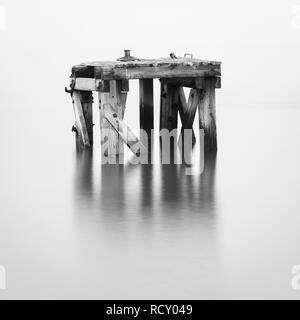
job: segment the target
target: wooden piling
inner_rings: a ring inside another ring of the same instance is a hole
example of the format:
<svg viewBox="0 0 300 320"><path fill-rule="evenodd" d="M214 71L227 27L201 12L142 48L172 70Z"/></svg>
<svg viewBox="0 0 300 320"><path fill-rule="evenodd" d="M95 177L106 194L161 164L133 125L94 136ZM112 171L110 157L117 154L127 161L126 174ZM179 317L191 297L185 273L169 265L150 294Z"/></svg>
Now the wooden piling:
<svg viewBox="0 0 300 320"><path fill-rule="evenodd" d="M91 147L93 144L93 97L91 91L74 91L72 97L73 106L75 118L75 127L77 144L82 144L87 147Z"/></svg>
<svg viewBox="0 0 300 320"><path fill-rule="evenodd" d="M140 129L144 130L147 135L147 141L143 141L146 139L142 133L141 136L141 140L144 145L148 146L148 151L151 152L152 146L152 141L151 137L152 133L152 129L154 129L154 123L153 100L153 79L139 79L139 93L140 97L139 101L140 109Z"/></svg>
<svg viewBox="0 0 300 320"><path fill-rule="evenodd" d="M100 121L100 125L102 145L105 148L101 151L105 155L118 155L123 153L123 143L118 134L104 115L105 111L113 111L118 117L118 118L122 120L124 116L127 93L122 90L122 80L111 80L109 87L109 92L99 92ZM104 138L108 139L107 142Z"/></svg>
<svg viewBox="0 0 300 320"><path fill-rule="evenodd" d="M177 128L178 115L179 97L177 87L165 82L164 79L161 79L160 114L160 130L164 129L168 129L170 131Z"/></svg>
<svg viewBox="0 0 300 320"><path fill-rule="evenodd" d="M201 91L199 99L199 103L198 107L199 113L199 123L200 129L204 129L204 151L217 151L217 140L216 121L216 117L215 94L215 88L216 78L206 78L205 81L204 87Z"/></svg>
<svg viewBox="0 0 300 320"><path fill-rule="evenodd" d="M191 89L190 92L187 107L187 111L184 118L183 125L182 125L184 129L192 129L195 116L199 101L200 95L200 93L198 89Z"/></svg>
<svg viewBox="0 0 300 320"><path fill-rule="evenodd" d="M196 89L191 89L190 92L189 96L188 103L186 101L185 94L183 88L184 87L178 87L179 101L179 113L181 118L182 126L181 132L183 135L183 130L186 129L190 129L192 130L192 134L193 144L196 140L193 128L193 123L199 100L199 91Z"/></svg>

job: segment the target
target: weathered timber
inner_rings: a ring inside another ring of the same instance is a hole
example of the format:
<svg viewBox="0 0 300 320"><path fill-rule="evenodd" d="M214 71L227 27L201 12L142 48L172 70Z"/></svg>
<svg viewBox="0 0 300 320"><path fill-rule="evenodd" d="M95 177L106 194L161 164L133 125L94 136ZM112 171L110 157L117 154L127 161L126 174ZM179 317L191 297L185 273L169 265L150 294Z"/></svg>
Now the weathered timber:
<svg viewBox="0 0 300 320"><path fill-rule="evenodd" d="M131 79L160 78L185 77L219 76L221 73L220 62L201 60L197 59L183 58L174 59L170 58L164 58L160 59L146 59L135 61L128 61L124 62L116 61L104 61L85 63L72 67L72 77L78 77L94 78L106 80Z"/></svg>
<svg viewBox="0 0 300 320"><path fill-rule="evenodd" d="M109 80L105 80L90 78L83 78L77 77L79 78L73 78L74 84L74 90L98 91L105 92L109 92ZM165 82L175 86L179 86L192 88L199 89L204 89L205 77L196 77L192 78L168 78L164 79ZM123 78L122 83L122 92L129 92L129 80ZM221 88L221 77L210 77L214 82L215 88Z"/></svg>
<svg viewBox="0 0 300 320"><path fill-rule="evenodd" d="M154 129L154 123L153 100L153 79L139 79L139 93L140 97L139 101L140 109L140 128L146 132L147 136L146 138L143 134L140 135L142 142L148 146L148 150L151 151L152 147L152 129ZM147 141L143 141L147 138Z"/></svg>
<svg viewBox="0 0 300 320"><path fill-rule="evenodd" d="M191 89L190 92L188 101L187 110L185 114L183 123L182 124L183 129L192 129L195 116L197 108L199 101L200 95L200 91L196 89Z"/></svg>
<svg viewBox="0 0 300 320"><path fill-rule="evenodd" d="M198 89L204 89L204 87L205 79L208 77L196 77L192 78L169 78L165 79L165 82L169 83L176 86L180 86ZM221 78L219 77L211 77L211 78L215 79L211 81L214 81L215 88L221 88Z"/></svg>
<svg viewBox="0 0 300 320"><path fill-rule="evenodd" d="M121 82L121 92L129 92L129 80L125 79L122 79Z"/></svg>
<svg viewBox="0 0 300 320"><path fill-rule="evenodd" d="M76 137L79 143L81 143L85 146L88 147L92 146L93 142L93 134L92 111L92 105L93 101L92 97L92 93L90 92L84 94L79 91L74 91L72 95L73 108L74 112L75 119Z"/></svg>
<svg viewBox="0 0 300 320"><path fill-rule="evenodd" d="M152 132L154 127L153 96L153 79L157 78L161 80L160 121L160 130L165 129L169 131L177 129L178 113L181 119L182 127L181 132L190 128L194 143L195 135L193 128L193 123L198 105L199 115L199 125L204 131L205 151L217 150L215 96L215 89L221 87L221 62L195 59L190 55L186 55L182 58L172 53L169 58L151 59L139 59L131 56L129 50L126 50L125 56L115 61L100 61L84 63L73 66L72 71L70 88L64 90L72 95L75 117L75 126L72 130L76 132L77 142L85 146L92 146L93 142L92 103L92 91L97 91L99 96L100 121L102 144L102 152L106 155L114 157L123 153L124 141L134 152L139 153L134 144L148 147L148 155L151 156L152 144ZM135 137L123 120L130 79L139 79L140 99L140 141ZM188 102L185 96L183 87L191 88ZM174 130L172 141L178 135ZM127 143L132 138L133 143Z"/></svg>
<svg viewBox="0 0 300 320"><path fill-rule="evenodd" d="M99 92L100 116L100 127L101 133L102 147L106 148L102 151L104 155L117 155L123 153L123 143L119 138L119 134L115 131L111 124L109 123L104 115L106 110L112 110L117 115L119 119L123 119L124 115L127 94L121 92L121 81L116 81L112 80L110 83L110 93L103 92ZM106 137L107 141L104 141Z"/></svg>
<svg viewBox="0 0 300 320"><path fill-rule="evenodd" d="M92 91L109 92L110 88L110 82L109 80L105 80L90 78L72 78L72 83L74 83L74 90L87 91ZM129 87L128 80L122 80L122 92L127 92L129 91Z"/></svg>
<svg viewBox="0 0 300 320"><path fill-rule="evenodd" d="M217 151L217 141L216 118L215 94L215 89L213 79L206 79L205 84L205 89L201 90L198 109L199 109L199 123L200 129L204 129L204 151Z"/></svg>
<svg viewBox="0 0 300 320"><path fill-rule="evenodd" d="M188 102L187 104L184 91L182 87L179 87L178 90L180 104L179 105L179 113L181 118L182 126L181 133L181 137L179 138L182 138L182 134L184 133L184 129L191 129L192 131L191 133L193 144L196 140L193 128L193 123L199 100L199 90L195 89L191 89L190 92Z"/></svg>
<svg viewBox="0 0 300 320"><path fill-rule="evenodd" d="M97 84L95 79L93 78L74 78L73 80L74 84L74 88L75 90L88 91L96 91L97 89ZM99 82L102 80L97 80L99 86Z"/></svg>
<svg viewBox="0 0 300 320"><path fill-rule="evenodd" d="M161 79L161 85L160 108L160 130L162 129L166 129L170 131L177 128L178 115L179 97L178 91L176 86L171 85L167 83L165 83L164 79Z"/></svg>
<svg viewBox="0 0 300 320"><path fill-rule="evenodd" d="M146 147L142 144L129 127L124 121L125 120L120 119L118 115L114 111L114 109L110 106L112 105L107 105L107 106L104 110L103 115L104 117L110 124L115 131L122 139L135 155L140 156L141 153L147 154L147 150Z"/></svg>
<svg viewBox="0 0 300 320"><path fill-rule="evenodd" d="M89 142L92 147L93 144L93 125L94 127L93 120L93 96L92 91L80 91L80 95L82 107L86 125L86 127L89 139Z"/></svg>
<svg viewBox="0 0 300 320"><path fill-rule="evenodd" d="M106 80L100 80L98 84L97 80L96 79L96 83L97 89L99 92L110 92L110 81Z"/></svg>

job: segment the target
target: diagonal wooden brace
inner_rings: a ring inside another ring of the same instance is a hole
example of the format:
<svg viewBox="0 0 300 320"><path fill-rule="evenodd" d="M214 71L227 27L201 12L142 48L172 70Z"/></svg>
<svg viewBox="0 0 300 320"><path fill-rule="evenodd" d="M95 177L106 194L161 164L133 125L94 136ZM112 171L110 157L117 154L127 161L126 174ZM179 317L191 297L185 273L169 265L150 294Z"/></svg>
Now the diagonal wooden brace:
<svg viewBox="0 0 300 320"><path fill-rule="evenodd" d="M144 154L149 153L147 149L140 141L129 127L124 121L125 120L120 119L116 112L115 113L111 105L107 104L105 104L103 110L102 110L104 118L109 122L114 130L119 134L121 138L124 142L136 156L138 156L142 153Z"/></svg>
<svg viewBox="0 0 300 320"><path fill-rule="evenodd" d="M74 112L75 120L75 126L79 141L86 147L91 147L93 143L92 117L92 100L87 102L84 100L80 91L74 91L72 95L73 108Z"/></svg>

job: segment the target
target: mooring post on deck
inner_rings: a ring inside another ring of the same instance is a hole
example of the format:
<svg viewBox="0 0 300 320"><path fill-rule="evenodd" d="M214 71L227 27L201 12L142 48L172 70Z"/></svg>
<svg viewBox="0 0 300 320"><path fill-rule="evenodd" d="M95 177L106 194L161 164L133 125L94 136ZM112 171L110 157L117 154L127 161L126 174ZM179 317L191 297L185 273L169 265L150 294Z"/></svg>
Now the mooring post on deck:
<svg viewBox="0 0 300 320"><path fill-rule="evenodd" d="M140 137L141 141L144 145L148 147L148 151L151 152L152 148L152 131L154 128L154 124L153 101L153 79L139 79L139 92L140 98L139 102L140 108L140 129L144 130L144 132L141 132ZM147 137L145 137L143 133L147 133Z"/></svg>
<svg viewBox="0 0 300 320"><path fill-rule="evenodd" d="M75 118L75 125L72 130L76 132L76 139L77 145L82 145L86 147L91 147L93 144L93 96L91 91L79 91L75 90L71 93Z"/></svg>
<svg viewBox="0 0 300 320"><path fill-rule="evenodd" d="M109 92L105 92L99 91L99 97L100 119L100 125L102 148L102 153L105 155L118 155L123 153L123 142L118 133L105 116L105 112L112 112L117 117L122 120L124 116L126 102L127 96L127 91L124 90L124 81L122 84L122 80L111 80L109 84Z"/></svg>
<svg viewBox="0 0 300 320"><path fill-rule="evenodd" d="M199 123L200 129L204 129L204 151L217 151L217 140L216 117L215 92L215 87L220 87L219 80L220 79L213 77L205 79L203 88L200 93L198 109L199 109Z"/></svg>

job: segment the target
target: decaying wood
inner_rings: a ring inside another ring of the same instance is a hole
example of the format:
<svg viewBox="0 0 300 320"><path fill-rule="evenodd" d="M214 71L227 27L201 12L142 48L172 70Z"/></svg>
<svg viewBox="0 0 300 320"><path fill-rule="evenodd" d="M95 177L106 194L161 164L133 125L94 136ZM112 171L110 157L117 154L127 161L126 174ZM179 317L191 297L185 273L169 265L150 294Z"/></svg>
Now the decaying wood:
<svg viewBox="0 0 300 320"><path fill-rule="evenodd" d="M147 151L146 147L142 144L129 127L125 122L118 117L117 113L115 113L113 107L112 109L111 105L106 105L103 114L105 118L110 124L115 131L120 136L127 146L131 149L134 154L138 156L142 153L147 153Z"/></svg>
<svg viewBox="0 0 300 320"><path fill-rule="evenodd" d="M184 116L184 120L182 124L183 129L192 129L195 116L197 108L199 101L200 95L200 91L197 89L191 89L190 92L188 101L187 110Z"/></svg>
<svg viewBox="0 0 300 320"><path fill-rule="evenodd" d="M189 78L179 77L177 78L169 78L165 79L165 82L169 83L175 86L180 86L198 89L204 89L204 85L206 77L199 77ZM215 88L221 88L221 78L219 77L211 77L214 82Z"/></svg>
<svg viewBox="0 0 300 320"><path fill-rule="evenodd" d="M92 78L74 78L73 80L75 84L74 83L74 88L75 90L88 91L96 91L97 89L96 80ZM102 80L97 80L98 82Z"/></svg>
<svg viewBox="0 0 300 320"><path fill-rule="evenodd" d="M147 145L151 151L151 131L154 127L153 106L153 78L161 78L160 123L160 129L170 130L177 129L178 111L181 117L182 129L192 129L196 111L198 105L200 128L204 129L205 150L217 150L215 96L215 89L221 87L221 63L216 61L209 61L190 58L178 58L174 56L172 58L152 59L146 59L130 61L99 61L86 63L74 66L71 75L73 84L68 92L72 95L75 118L75 124L77 135L77 141L86 146L92 146L93 142L92 103L92 91L99 91L101 136L108 139L107 143L102 143L105 155L117 155L123 153L123 143L120 138L136 153L138 148L142 150L144 146L133 134L123 120L127 95L130 79L139 79L140 97L140 128L146 131L148 135ZM190 95L187 102L184 94L183 87L191 88ZM104 129L111 129L105 133L108 135L104 137ZM192 131L193 137L195 139L194 131ZM141 135L141 139L146 137Z"/></svg>
<svg viewBox="0 0 300 320"><path fill-rule="evenodd" d="M83 101L81 92L77 91L74 91L72 97L73 107L75 118L76 135L80 142L82 142L84 146L88 147L92 146L92 142L93 142L92 138L93 134L92 127L93 127L92 120L92 98L90 98L90 93L88 93L88 101Z"/></svg>
<svg viewBox="0 0 300 320"><path fill-rule="evenodd" d="M99 92L106 92L106 93L110 92L110 81L106 80L100 80L98 84L97 80L96 79L96 87Z"/></svg>
<svg viewBox="0 0 300 320"><path fill-rule="evenodd" d="M200 129L204 129L204 147L205 151L217 151L217 142L216 119L215 95L214 83L212 79L206 79L205 84L205 88L201 92L199 100L199 121Z"/></svg>
<svg viewBox="0 0 300 320"><path fill-rule="evenodd" d="M151 144L152 146L151 139L151 130L154 129L154 122L153 99L153 79L140 79L139 82L139 92L140 98L139 102L140 106L140 129L143 129L147 134L148 140L147 138L147 141L142 140L145 139L144 135L142 133L141 136L142 142L148 146L148 150L151 150Z"/></svg>
<svg viewBox="0 0 300 320"><path fill-rule="evenodd" d="M183 58L174 59L170 58L164 58L160 59L146 59L135 61L119 62L121 61L103 61L86 63L75 66L72 69L72 77L85 77L96 78L106 80L131 79L158 78L183 77L219 76L221 72L220 66L220 62L201 60L197 59Z"/></svg>
<svg viewBox="0 0 300 320"><path fill-rule="evenodd" d="M169 84L165 83L164 79L161 79L161 83L160 116L160 130L162 129L166 129L170 131L177 128L178 115L179 97L177 89L178 88Z"/></svg>
<svg viewBox="0 0 300 320"><path fill-rule="evenodd" d="M112 80L110 83L110 93L103 92L99 92L100 114L100 128L101 132L102 146L107 146L107 150L102 150L103 154L108 155L117 155L123 153L123 143L119 140L119 135L113 128L104 115L105 109L113 110L113 113L116 113L119 119L123 119L124 116L127 94L121 92L122 86L121 81L116 81ZM104 142L104 138L108 138L108 143Z"/></svg>
<svg viewBox="0 0 300 320"><path fill-rule="evenodd" d="M88 132L89 142L92 147L93 143L93 125L94 127L93 120L93 98L92 91L80 91L80 96L82 107L83 113L85 120L87 132Z"/></svg>
<svg viewBox="0 0 300 320"><path fill-rule="evenodd" d="M129 92L129 80L125 79L120 80L122 81L121 84L121 92Z"/></svg>

